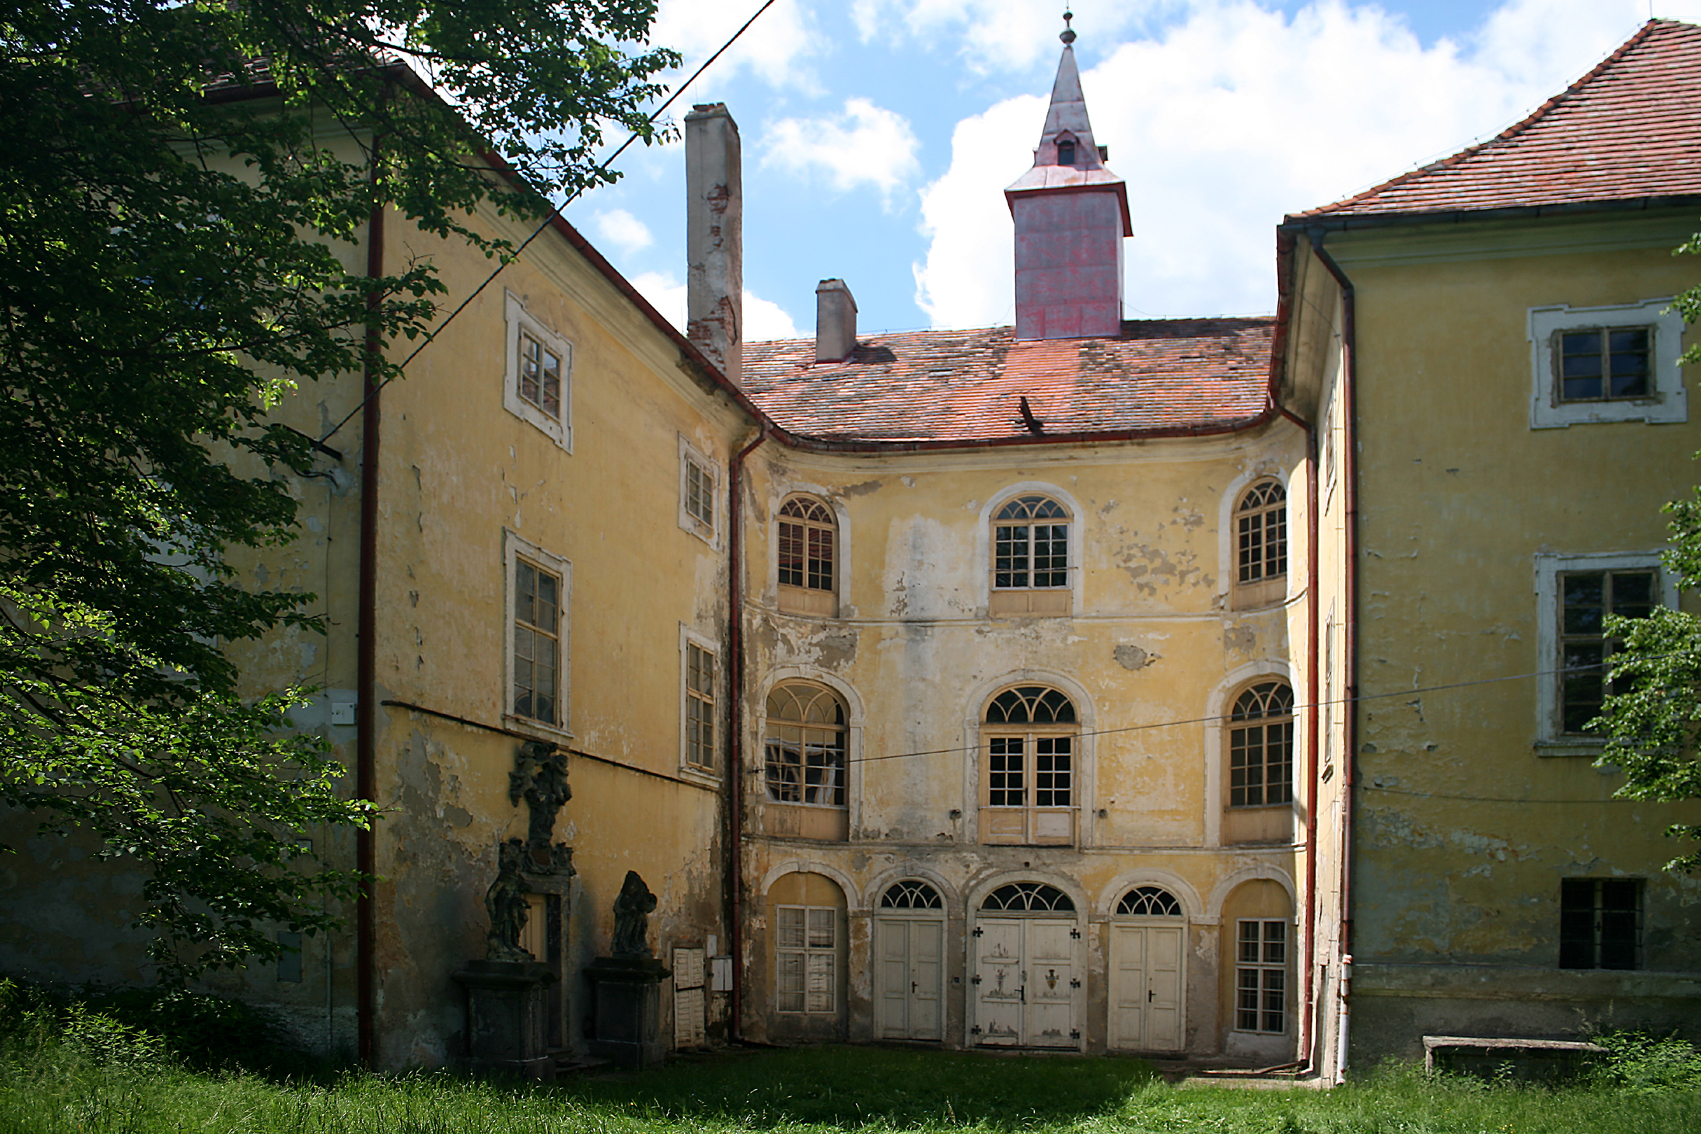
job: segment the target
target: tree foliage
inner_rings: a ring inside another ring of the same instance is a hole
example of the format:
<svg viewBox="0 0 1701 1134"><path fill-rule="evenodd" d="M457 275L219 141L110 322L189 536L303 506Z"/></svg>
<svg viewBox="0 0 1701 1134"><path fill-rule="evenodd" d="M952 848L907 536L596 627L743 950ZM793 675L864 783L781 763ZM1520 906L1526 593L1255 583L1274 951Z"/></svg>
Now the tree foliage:
<svg viewBox="0 0 1701 1134"><path fill-rule="evenodd" d="M1660 801L1701 800L1701 765L1696 740L1701 728L1701 618L1680 610L1657 608L1647 618L1609 618L1607 634L1622 637L1623 647L1614 651L1609 674L1614 692L1604 700L1602 715L1595 723L1609 737L1599 765L1618 765L1626 778L1619 797ZM1672 543L1662 557L1663 568L1674 576L1681 592L1701 591L1701 490L1699 486L1692 497L1666 504ZM1674 306L1692 326L1701 315L1701 285L1687 290L1674 299ZM1701 871L1701 847L1692 847L1668 863L1668 870ZM1701 841L1701 823L1681 822L1668 827L1669 836ZM1701 233L1677 249L1678 254L1701 254ZM1681 358L1685 364L1701 363L1701 346L1693 346Z"/></svg>
<svg viewBox="0 0 1701 1134"><path fill-rule="evenodd" d="M349 893L354 876L302 860L301 833L319 824L369 823L368 806L338 797L339 768L323 741L284 728L296 690L245 703L223 644L257 638L282 625L318 629L311 594L246 587L229 564L230 551L288 542L297 508L283 471L312 472L312 441L268 417L297 384L368 371L386 380L395 364L364 345L422 334L444 289L424 263L369 279L354 250L374 209L388 207L425 231L468 239L493 257L508 250L471 224L476 205L539 215L546 197L609 179L593 162L606 128L657 134L640 111L675 54L645 44L655 4L641 0L34 0L0 15L0 361L0 677L0 800L55 829L92 835L105 855L140 859L151 872L139 921L157 931L156 960L172 975L276 953L270 927L313 932L332 924L317 895Z"/></svg>

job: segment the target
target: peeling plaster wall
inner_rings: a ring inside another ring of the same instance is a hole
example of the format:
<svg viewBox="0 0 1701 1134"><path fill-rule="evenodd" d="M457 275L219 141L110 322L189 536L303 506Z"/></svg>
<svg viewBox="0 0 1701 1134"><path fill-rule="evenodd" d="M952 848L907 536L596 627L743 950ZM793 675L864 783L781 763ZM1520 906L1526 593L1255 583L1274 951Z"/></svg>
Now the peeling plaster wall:
<svg viewBox="0 0 1701 1134"><path fill-rule="evenodd" d="M753 942L767 935L763 880L805 869L841 880L848 902L847 1036L874 1039L873 913L884 885L903 876L930 878L947 901L944 1043L968 1045L970 890L997 876L1054 880L1083 895L1081 1042L1085 1050L1107 1050L1109 911L1138 874L1199 896L1188 919L1185 1051L1222 1051L1229 1028L1217 996L1226 927L1203 904L1240 870L1284 878L1292 889L1298 865L1291 839L1260 846L1220 846L1225 759L1209 706L1252 671L1286 674L1303 702L1304 547L1292 536L1289 597L1254 609L1230 611L1221 526L1224 498L1261 474L1303 485L1304 435L1281 423L1249 434L1206 440L881 457L817 456L766 445L749 461L747 587L748 699L745 887ZM1079 716L1079 846L984 846L979 833L979 720L987 698L1015 680L1059 686L1075 700ZM839 690L849 709L848 840L800 839L769 831L762 773L763 697L779 680L814 680ZM1015 492L1047 492L1071 508L1072 603L1067 617L989 617L989 508ZM796 615L779 609L774 515L793 492L824 499L839 517L839 618ZM806 1024L776 1010L769 953L752 948L744 968L747 1035L782 1040ZM1305 501L1296 486L1289 494L1289 531L1303 533Z"/></svg>
<svg viewBox="0 0 1701 1134"><path fill-rule="evenodd" d="M1661 547L1667 538L1660 505L1694 484L1698 423L1648 426L1639 421L1532 430L1529 308L1559 304L1591 308L1668 296L1692 282L1692 269L1668 253L1694 226L1685 215L1620 221L1559 220L1331 237L1330 247L1357 287L1360 384L1362 679L1354 853L1352 1066L1366 1068L1385 1054L1416 1055L1424 1032L1475 1035L1585 1034L1606 1024L1660 1029L1701 1019L1694 975L1701 970L1701 887L1661 869L1675 851L1662 828L1697 807L1613 801L1620 776L1594 767L1589 747L1539 744L1538 674L1559 664L1539 650L1535 555L1639 551ZM1560 881L1571 876L1644 878L1644 974L1557 969Z"/></svg>
<svg viewBox="0 0 1701 1134"><path fill-rule="evenodd" d="M547 233L384 391L379 493L377 685L377 777L377 1063L386 1068L447 1065L464 1057L464 996L449 974L485 951L485 892L494 876L497 842L526 832L527 810L507 797L517 747L530 735L568 747L574 796L561 813L554 836L574 846L577 874L568 897L568 968L576 968L610 946L613 900L628 869L638 870L659 899L649 941L666 963L674 945L727 947L723 768L687 768L682 749L682 626L717 652L717 761L724 758L728 597L725 478L733 443L751 427L747 417L685 369L678 349L563 240ZM329 737L345 767L354 768L354 727L329 722L355 699L361 421L357 413L330 442L343 457L322 456L315 476L290 482L301 505L299 539L237 560L251 584L311 591L328 624L325 637L286 630L233 650L250 692L307 682L325 690L293 722ZM76 845L32 843L0 873L0 970L56 980L135 979L141 972L136 936L124 930L140 878L91 863ZM507 714L505 529L571 566L563 626L565 727L545 728ZM352 931L304 945L301 981L280 981L270 967L209 979L210 988L267 1003L309 1047L346 1054L355 1047L355 955ZM507 329L504 289L520 297L529 316L571 344L571 451L503 406ZM480 254L391 224L388 259L431 258L450 294L469 295L491 267ZM279 409L279 419L317 437L358 407L362 385L358 376L303 389ZM680 438L714 466L718 516L707 533L681 526ZM572 979L565 1009L569 1047L582 1040L589 1000ZM337 865L353 866L353 836L309 832ZM530 233L515 218L483 217L491 232L519 242ZM725 1035L726 995L709 995L710 1035ZM364 247L338 249L353 271L365 265ZM671 1032L671 990L664 990L663 1032Z"/></svg>

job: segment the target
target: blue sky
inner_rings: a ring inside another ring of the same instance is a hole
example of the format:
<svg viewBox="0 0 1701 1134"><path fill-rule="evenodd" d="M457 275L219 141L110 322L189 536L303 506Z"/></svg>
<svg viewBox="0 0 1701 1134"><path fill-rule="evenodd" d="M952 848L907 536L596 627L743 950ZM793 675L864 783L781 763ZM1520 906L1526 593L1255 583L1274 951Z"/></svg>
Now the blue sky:
<svg viewBox="0 0 1701 1134"><path fill-rule="evenodd" d="M1098 142L1110 145L1110 167L1127 180L1136 236L1125 245L1128 317L1266 313L1274 307L1274 228L1284 214L1335 200L1503 129L1585 72L1653 15L1701 22L1701 0L1413 0L1377 4L1337 0L1081 0L1073 6L1077 57ZM725 101L739 125L744 149L746 326L748 339L813 334L814 286L821 278L843 277L856 297L863 331L1011 322L1011 236L1001 190L1030 166L1059 54L1062 5L1054 0L777 0L738 44L687 91L669 114L679 122L691 103ZM668 317L683 320L684 182L681 146L677 143L623 154L623 180L572 203L565 213ZM684 51L688 74L760 6L760 0L663 0L655 39Z"/></svg>

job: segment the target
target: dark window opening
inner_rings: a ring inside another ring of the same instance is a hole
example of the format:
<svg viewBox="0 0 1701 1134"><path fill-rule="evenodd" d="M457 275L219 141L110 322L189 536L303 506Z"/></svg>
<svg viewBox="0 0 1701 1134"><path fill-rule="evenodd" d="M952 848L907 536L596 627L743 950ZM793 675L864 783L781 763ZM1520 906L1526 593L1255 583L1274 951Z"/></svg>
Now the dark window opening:
<svg viewBox="0 0 1701 1134"><path fill-rule="evenodd" d="M1642 881L1638 879L1610 879L1574 878L1562 880L1559 965L1563 968L1586 969L1641 969Z"/></svg>
<svg viewBox="0 0 1701 1134"><path fill-rule="evenodd" d="M1072 166L1076 163L1076 144L1074 140L1061 140L1057 142L1058 164Z"/></svg>
<svg viewBox="0 0 1701 1134"><path fill-rule="evenodd" d="M1559 401L1566 402L1642 398L1650 395L1652 333L1648 327L1633 328L1593 328L1564 332L1559 335Z"/></svg>

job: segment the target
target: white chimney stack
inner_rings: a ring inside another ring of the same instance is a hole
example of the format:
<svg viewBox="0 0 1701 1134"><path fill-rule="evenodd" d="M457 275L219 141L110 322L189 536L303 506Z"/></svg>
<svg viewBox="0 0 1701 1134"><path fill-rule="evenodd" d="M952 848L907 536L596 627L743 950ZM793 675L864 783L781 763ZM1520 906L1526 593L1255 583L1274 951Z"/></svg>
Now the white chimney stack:
<svg viewBox="0 0 1701 1134"><path fill-rule="evenodd" d="M856 344L856 325L857 307L851 292L841 279L820 280L817 290L816 362L843 361L850 356Z"/></svg>
<svg viewBox="0 0 1701 1134"><path fill-rule="evenodd" d="M723 103L696 105L685 118L688 212L687 337L736 384L741 378L742 304L742 218L741 149L738 128Z"/></svg>

